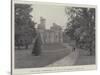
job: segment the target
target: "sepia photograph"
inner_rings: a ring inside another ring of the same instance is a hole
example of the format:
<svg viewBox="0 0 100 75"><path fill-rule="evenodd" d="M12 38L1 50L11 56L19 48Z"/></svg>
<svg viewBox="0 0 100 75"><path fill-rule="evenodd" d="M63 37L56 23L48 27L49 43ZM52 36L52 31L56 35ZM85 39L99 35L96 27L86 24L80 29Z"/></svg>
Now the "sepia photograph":
<svg viewBox="0 0 100 75"><path fill-rule="evenodd" d="M14 47L12 48L13 52L13 63L14 69L18 69L37 68L41 69L42 68L62 67L73 66L95 65L96 65L96 47L95 43L96 37L96 8L92 6L86 7L88 6L80 6L76 5L76 6L73 5L67 6L67 4L55 4L57 3L51 4L48 3L48 4L40 2L41 3L29 2L31 3L26 2L24 3L17 2L19 3L15 2L13 4L13 22L12 27L14 31L13 30L14 33L12 42Z"/></svg>

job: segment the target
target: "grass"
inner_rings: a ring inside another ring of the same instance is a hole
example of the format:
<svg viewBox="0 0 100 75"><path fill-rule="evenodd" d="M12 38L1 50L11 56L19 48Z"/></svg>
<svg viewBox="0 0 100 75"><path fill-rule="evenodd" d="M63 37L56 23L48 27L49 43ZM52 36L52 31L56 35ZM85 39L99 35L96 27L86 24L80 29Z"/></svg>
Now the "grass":
<svg viewBox="0 0 100 75"><path fill-rule="evenodd" d="M42 52L40 56L35 56L31 54L32 50L30 49L26 50L22 49L24 50L15 50L15 68L34 68L43 67L48 65L64 57L69 54L69 51L61 45L59 44L56 44L52 45L45 45L43 48Z"/></svg>

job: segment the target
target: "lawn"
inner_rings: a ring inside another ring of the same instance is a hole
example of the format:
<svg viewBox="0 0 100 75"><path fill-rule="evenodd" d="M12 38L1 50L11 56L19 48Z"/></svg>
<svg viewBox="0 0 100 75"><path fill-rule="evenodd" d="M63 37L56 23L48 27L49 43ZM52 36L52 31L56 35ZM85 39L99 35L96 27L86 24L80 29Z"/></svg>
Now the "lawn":
<svg viewBox="0 0 100 75"><path fill-rule="evenodd" d="M35 56L31 54L32 50L33 49L24 50L26 49L19 50L15 50L15 68L33 68L44 67L56 61L61 59L69 54L69 50L66 49L68 48L66 48L60 44L55 44L51 45L47 44L49 45L44 45L43 48L42 52L40 56Z"/></svg>

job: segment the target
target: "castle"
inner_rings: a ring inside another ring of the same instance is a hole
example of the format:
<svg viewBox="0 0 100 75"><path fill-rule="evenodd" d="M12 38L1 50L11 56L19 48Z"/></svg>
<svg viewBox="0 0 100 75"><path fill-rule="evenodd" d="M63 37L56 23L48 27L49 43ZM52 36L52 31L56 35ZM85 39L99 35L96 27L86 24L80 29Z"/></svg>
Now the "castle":
<svg viewBox="0 0 100 75"><path fill-rule="evenodd" d="M38 27L37 27L40 33L42 40L43 44L47 44L58 43L62 43L63 41L63 35L62 28L58 25L55 23L52 24L54 25L49 28L51 29L46 29L45 24L46 26L46 19L45 19L42 17L40 17L40 24L38 24Z"/></svg>

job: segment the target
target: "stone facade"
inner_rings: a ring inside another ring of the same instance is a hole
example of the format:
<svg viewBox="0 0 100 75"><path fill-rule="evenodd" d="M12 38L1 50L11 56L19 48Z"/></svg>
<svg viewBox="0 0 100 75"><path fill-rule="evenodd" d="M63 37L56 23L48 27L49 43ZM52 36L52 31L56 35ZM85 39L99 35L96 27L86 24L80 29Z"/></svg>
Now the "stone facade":
<svg viewBox="0 0 100 75"><path fill-rule="evenodd" d="M40 24L38 24L38 29L41 35L42 40L43 44L47 44L58 43L62 43L63 41L63 35L62 28L58 25L54 23L53 22L53 26L49 29L47 29L46 30L45 25L46 20L45 19L41 17L40 20Z"/></svg>

